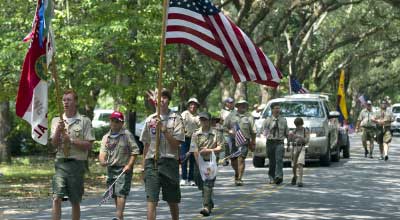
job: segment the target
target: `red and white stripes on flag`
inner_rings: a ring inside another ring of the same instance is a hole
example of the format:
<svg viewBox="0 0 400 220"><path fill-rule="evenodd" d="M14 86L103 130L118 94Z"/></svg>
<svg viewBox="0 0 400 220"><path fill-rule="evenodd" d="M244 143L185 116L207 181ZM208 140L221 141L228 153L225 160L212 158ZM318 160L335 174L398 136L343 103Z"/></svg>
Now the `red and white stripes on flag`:
<svg viewBox="0 0 400 220"><path fill-rule="evenodd" d="M224 64L230 69L236 82L252 81L258 83L274 87L278 86L282 76L280 72L267 57L260 48L257 47L246 34L208 0L170 0L167 23L166 40L166 44L180 43L189 45L203 53Z"/></svg>
<svg viewBox="0 0 400 220"><path fill-rule="evenodd" d="M238 124L236 122L235 127L235 140L236 146L240 146L246 144L247 141L246 138L242 132Z"/></svg>

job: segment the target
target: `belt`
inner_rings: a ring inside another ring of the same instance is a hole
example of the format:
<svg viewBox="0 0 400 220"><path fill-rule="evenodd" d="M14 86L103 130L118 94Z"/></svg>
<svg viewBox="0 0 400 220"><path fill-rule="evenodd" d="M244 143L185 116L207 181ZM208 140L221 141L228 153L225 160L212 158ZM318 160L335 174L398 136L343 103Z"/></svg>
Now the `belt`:
<svg viewBox="0 0 400 220"><path fill-rule="evenodd" d="M56 162L65 162L63 163L68 162L72 162L77 160L74 158L58 158L57 157Z"/></svg>
<svg viewBox="0 0 400 220"><path fill-rule="evenodd" d="M267 139L267 142L276 143L284 143L284 140L276 139Z"/></svg>

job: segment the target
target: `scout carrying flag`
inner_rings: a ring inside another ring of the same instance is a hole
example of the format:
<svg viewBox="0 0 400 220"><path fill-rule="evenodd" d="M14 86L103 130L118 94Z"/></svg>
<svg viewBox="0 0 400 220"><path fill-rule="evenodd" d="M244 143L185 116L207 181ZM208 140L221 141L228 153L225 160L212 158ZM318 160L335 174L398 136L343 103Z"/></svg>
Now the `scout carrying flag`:
<svg viewBox="0 0 400 220"><path fill-rule="evenodd" d="M346 103L345 94L345 90L344 86L345 82L345 76L344 71L342 68L340 75L338 91L337 96L337 109L339 112L340 113L339 120L342 125L345 124L347 124L348 119L348 115Z"/></svg>
<svg viewBox="0 0 400 220"><path fill-rule="evenodd" d="M24 38L24 42L31 42L24 61L20 80L16 103L16 114L31 124L32 138L37 142L46 146L48 137L48 122L47 118L48 108L48 96L47 69L53 55L54 49L52 33L50 29L50 24L53 13L53 5L52 0L37 0L37 6L32 26L32 31Z"/></svg>
<svg viewBox="0 0 400 220"><path fill-rule="evenodd" d="M257 83L274 87L278 86L282 77L281 72L277 69L260 48L257 47L245 33L208 0L170 0L167 17L166 40L167 44L177 43L186 44L194 48L225 65L230 69L234 79L237 82L252 81Z"/></svg>

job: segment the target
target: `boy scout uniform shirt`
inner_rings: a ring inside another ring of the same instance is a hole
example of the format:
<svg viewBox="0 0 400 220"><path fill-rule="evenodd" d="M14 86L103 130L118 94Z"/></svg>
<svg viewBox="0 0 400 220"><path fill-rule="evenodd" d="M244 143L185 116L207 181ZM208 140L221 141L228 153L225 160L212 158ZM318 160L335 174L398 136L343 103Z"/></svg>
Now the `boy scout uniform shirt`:
<svg viewBox="0 0 400 220"><path fill-rule="evenodd" d="M242 114L236 111L233 111L227 116L225 121L224 122L223 126L225 130L226 131L231 129L235 130L235 124L237 123L244 136L248 139L252 139L252 137L255 137L256 133L255 129L254 120L250 113L246 112Z"/></svg>
<svg viewBox="0 0 400 220"><path fill-rule="evenodd" d="M142 132L140 139L144 144L150 144L147 154L145 155L145 159L150 159L154 158L155 153L156 137L156 122L157 114L155 113L146 118L145 126ZM168 115L161 117L163 124L167 128L167 132L171 134L177 141L183 142L185 138L183 126L183 122L181 116L177 113L173 112L169 110ZM159 158L174 158L178 160L179 156L178 152L178 148L174 149L172 148L162 132L160 132ZM167 117L164 120L163 117Z"/></svg>
<svg viewBox="0 0 400 220"><path fill-rule="evenodd" d="M388 109L384 110L386 111L381 111L383 110L381 109L377 111L375 115L375 119L380 120L384 119L384 127L390 128L392 120L393 120L393 116L392 112Z"/></svg>
<svg viewBox="0 0 400 220"><path fill-rule="evenodd" d="M198 114L192 114L189 110L185 110L181 115L182 116L185 133L185 136L191 138L192 134L200 127L200 122Z"/></svg>
<svg viewBox="0 0 400 220"><path fill-rule="evenodd" d="M264 133L267 129L267 140L278 140L283 141L287 136L288 138L288 127L286 118L279 116L276 119L274 116L270 116L263 121L262 130Z"/></svg>
<svg viewBox="0 0 400 220"><path fill-rule="evenodd" d="M363 127L370 128L375 127L375 123L373 121L372 123L373 116L374 118L374 113L371 111L373 110L369 111L367 109L363 109L360 113L359 118L358 116L358 121L360 121L360 126Z"/></svg>
<svg viewBox="0 0 400 220"><path fill-rule="evenodd" d="M233 111L226 108L223 108L220 113L220 116L221 120L225 121L226 117Z"/></svg>
<svg viewBox="0 0 400 220"><path fill-rule="evenodd" d="M100 151L106 153L106 161L108 166L123 166L127 165L132 155L139 155L139 149L135 140L131 132L123 128L115 135L111 135L111 131L104 135L101 142L101 146Z"/></svg>
<svg viewBox="0 0 400 220"><path fill-rule="evenodd" d="M70 122L69 123L65 115L63 115L64 123L66 131L69 136L71 140L80 140L93 141L95 140L94 133L93 128L92 130L91 120L87 117L78 113L72 118L75 119ZM69 144L70 149L68 157L65 156L63 150L65 143L61 143L61 145L58 149L56 154L56 158L68 158L79 160L87 160L88 154L88 150L86 150L79 148L73 144ZM51 123L51 138L54 138L55 132L61 117L54 117Z"/></svg>
<svg viewBox="0 0 400 220"><path fill-rule="evenodd" d="M203 149L205 148L209 149L213 149L219 146L223 147L224 145L224 139L220 131L215 130L217 129L210 128L210 130L206 132L203 132L201 128L193 134L190 148L189 152L199 152ZM204 160L210 160L210 154L209 154L202 156Z"/></svg>

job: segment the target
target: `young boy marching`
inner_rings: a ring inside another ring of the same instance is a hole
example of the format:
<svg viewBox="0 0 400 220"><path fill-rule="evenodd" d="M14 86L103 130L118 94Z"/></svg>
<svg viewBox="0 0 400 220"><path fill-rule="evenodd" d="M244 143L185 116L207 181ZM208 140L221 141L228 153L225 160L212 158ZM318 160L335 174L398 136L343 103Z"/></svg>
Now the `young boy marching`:
<svg viewBox="0 0 400 220"><path fill-rule="evenodd" d="M305 147L308 143L309 141L309 137L310 133L308 129L303 127L304 122L302 118L297 118L293 121L296 127L294 131L289 133L289 138L288 136L289 141L292 145L292 164L293 176L291 184L294 185L298 184L298 188L303 186L303 167L305 164ZM297 168L299 172L297 176Z"/></svg>

